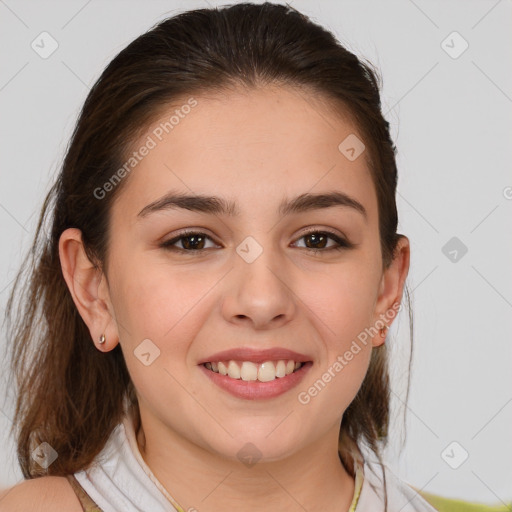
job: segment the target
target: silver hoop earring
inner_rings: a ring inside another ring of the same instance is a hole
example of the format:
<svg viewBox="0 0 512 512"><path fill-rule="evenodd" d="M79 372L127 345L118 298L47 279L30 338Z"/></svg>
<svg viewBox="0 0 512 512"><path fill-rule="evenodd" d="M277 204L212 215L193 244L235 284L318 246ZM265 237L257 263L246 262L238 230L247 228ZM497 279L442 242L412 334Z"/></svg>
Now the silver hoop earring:
<svg viewBox="0 0 512 512"><path fill-rule="evenodd" d="M103 334L102 334L99 339L99 343L101 344L105 343L106 339L105 335Z"/></svg>

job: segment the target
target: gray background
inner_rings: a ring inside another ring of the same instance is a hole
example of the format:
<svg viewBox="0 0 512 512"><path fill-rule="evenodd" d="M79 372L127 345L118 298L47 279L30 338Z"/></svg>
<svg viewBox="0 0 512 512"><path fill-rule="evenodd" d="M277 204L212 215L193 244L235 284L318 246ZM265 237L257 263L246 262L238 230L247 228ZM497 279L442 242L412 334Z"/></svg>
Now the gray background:
<svg viewBox="0 0 512 512"><path fill-rule="evenodd" d="M399 184L398 188L399 230L410 238L412 254L408 284L413 296L414 320L414 358L405 447L400 453L401 423L396 419L386 460L396 474L416 486L430 492L485 502L512 501L512 371L511 315L512 207L511 139L512 85L512 6L510 0L450 1L322 1L317 3L295 0L291 4L334 32L350 50L376 64L382 72L384 110L398 148ZM31 241L42 201L59 166L80 107L88 91L108 62L131 40L163 18L185 9L230 3L209 1L81 1L39 2L0 0L0 155L0 234L0 304L3 310L22 253ZM403 408L404 388L403 372L407 358L409 325L406 311L402 311L388 338L393 347L393 381L394 419ZM22 478L15 456L14 441L6 435L12 412L12 391L2 384L1 395L7 397L0 414L0 488L13 485ZM44 60L31 47L31 43L45 30L59 43L56 51ZM456 30L470 47L455 59L463 41L448 35ZM460 461L464 449L470 456L456 470L449 466ZM448 252L458 249L456 261ZM457 447L443 451L455 440ZM2 330L0 343L7 343ZM468 252L461 254L462 243Z"/></svg>

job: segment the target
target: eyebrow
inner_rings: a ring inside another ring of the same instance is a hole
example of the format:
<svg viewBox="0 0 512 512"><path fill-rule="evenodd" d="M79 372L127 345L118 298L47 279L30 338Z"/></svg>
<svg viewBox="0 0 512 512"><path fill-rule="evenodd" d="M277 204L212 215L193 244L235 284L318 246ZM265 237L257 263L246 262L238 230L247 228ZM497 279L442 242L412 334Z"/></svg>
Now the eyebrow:
<svg viewBox="0 0 512 512"><path fill-rule="evenodd" d="M143 218L155 212L179 208L197 212L216 215L239 216L240 210L237 203L220 197L203 195L177 193L172 191L144 207L137 215L138 218ZM278 211L280 215L284 216L295 213L300 213L318 209L340 206L352 208L363 215L367 221L367 211L359 201L343 192L335 191L327 193L305 193L291 199L284 199L280 204Z"/></svg>

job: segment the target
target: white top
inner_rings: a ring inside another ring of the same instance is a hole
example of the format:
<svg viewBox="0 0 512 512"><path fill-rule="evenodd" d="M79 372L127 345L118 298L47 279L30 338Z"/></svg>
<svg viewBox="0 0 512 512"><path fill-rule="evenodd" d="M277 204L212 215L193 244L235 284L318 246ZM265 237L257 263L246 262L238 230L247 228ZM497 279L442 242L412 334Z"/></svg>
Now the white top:
<svg viewBox="0 0 512 512"><path fill-rule="evenodd" d="M106 444L88 469L73 474L88 494L104 512L181 512L181 508L154 475L143 459L138 448L132 417L126 413L122 422L115 428ZM375 464L370 467L366 462L356 468L355 494L349 511L358 512L384 512L384 493L381 476L383 467L377 472ZM386 467L386 479L388 494L388 512L438 512L430 505L405 482L396 478Z"/></svg>

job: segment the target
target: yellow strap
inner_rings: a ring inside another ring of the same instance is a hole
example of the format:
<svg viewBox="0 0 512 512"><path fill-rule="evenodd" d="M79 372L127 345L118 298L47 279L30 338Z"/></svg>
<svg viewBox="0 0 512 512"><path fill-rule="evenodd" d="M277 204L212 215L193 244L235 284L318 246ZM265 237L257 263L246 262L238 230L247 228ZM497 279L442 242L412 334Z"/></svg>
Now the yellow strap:
<svg viewBox="0 0 512 512"><path fill-rule="evenodd" d="M349 512L355 512L361 491L364 477L363 468L360 464L356 464L355 486L355 490L353 499L349 508Z"/></svg>
<svg viewBox="0 0 512 512"><path fill-rule="evenodd" d="M66 475L66 477L72 487L80 502L82 506L83 512L103 512L101 508L96 504L86 492L80 484L74 475Z"/></svg>

